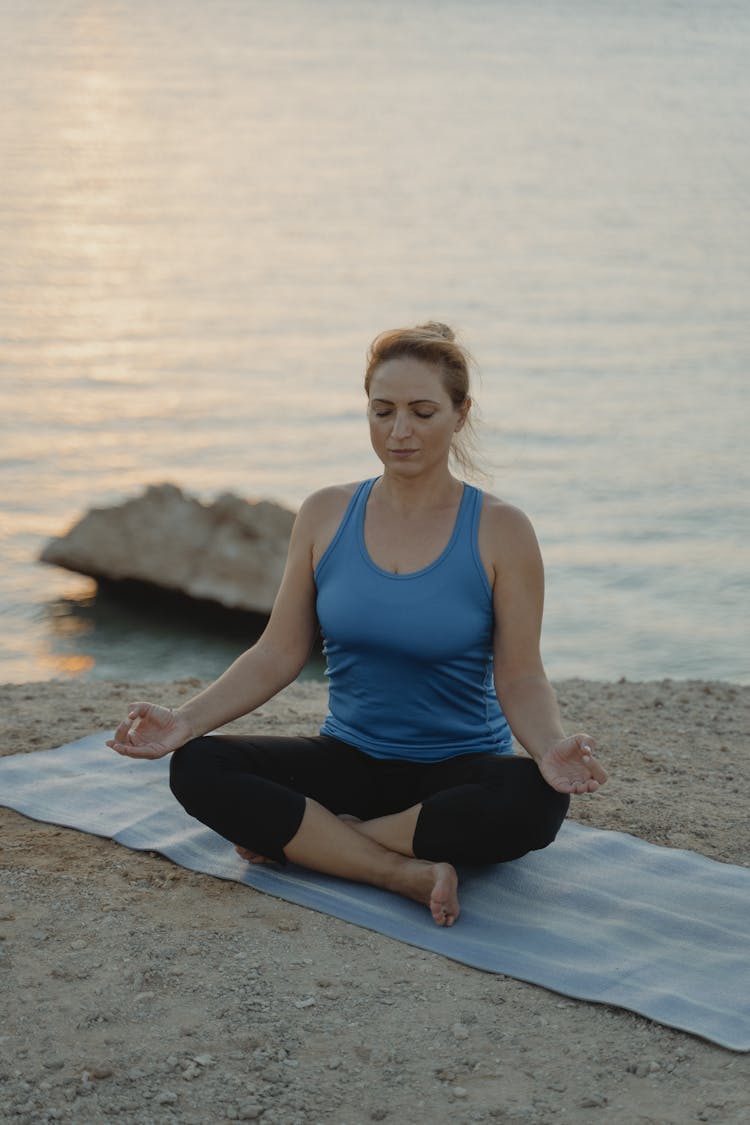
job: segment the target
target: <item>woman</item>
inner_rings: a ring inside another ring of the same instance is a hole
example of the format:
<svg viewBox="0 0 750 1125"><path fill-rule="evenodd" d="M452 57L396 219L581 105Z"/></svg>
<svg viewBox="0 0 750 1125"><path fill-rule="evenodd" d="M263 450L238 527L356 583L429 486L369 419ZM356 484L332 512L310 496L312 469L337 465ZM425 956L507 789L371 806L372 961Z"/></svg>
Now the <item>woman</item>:
<svg viewBox="0 0 750 1125"><path fill-rule="evenodd" d="M144 702L133 704L108 745L120 754L152 759L172 752L171 789L188 812L234 843L239 854L251 862L290 860L309 868L385 888L428 905L436 924L451 926L459 916L456 864L509 861L552 842L566 814L570 794L593 792L607 779L587 734L566 737L539 652L543 595L543 570L534 531L520 510L457 479L449 469L451 453L466 468L465 435L470 426L469 357L445 325L434 324L383 333L371 346L365 382L372 445L384 468L376 480L323 489L302 504L291 537L287 566L270 619L261 639L206 690L175 710ZM308 656L320 621L329 673L329 711L319 736L306 738L205 736L208 732L256 709L296 678ZM511 732L530 757L511 753Z"/></svg>

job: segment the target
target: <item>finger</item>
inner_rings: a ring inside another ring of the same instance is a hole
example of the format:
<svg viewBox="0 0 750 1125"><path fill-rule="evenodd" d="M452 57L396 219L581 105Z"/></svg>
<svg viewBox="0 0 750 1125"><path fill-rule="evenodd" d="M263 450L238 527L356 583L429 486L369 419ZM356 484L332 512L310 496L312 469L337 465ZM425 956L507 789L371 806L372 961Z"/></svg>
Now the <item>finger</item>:
<svg viewBox="0 0 750 1125"><path fill-rule="evenodd" d="M113 741L107 744L116 752L122 756L139 759L154 759L163 756L167 751L152 744L140 747L136 747L129 743Z"/></svg>
<svg viewBox="0 0 750 1125"><path fill-rule="evenodd" d="M585 735L578 735L577 739L581 752L581 759L588 769L593 779L599 784L603 784L607 779L607 774L596 758L595 749L597 745L596 741L589 736Z"/></svg>
<svg viewBox="0 0 750 1125"><path fill-rule="evenodd" d="M593 738L585 734L580 734L575 736L579 748L582 753L583 760L587 761L591 758L595 758L596 754L597 744Z"/></svg>
<svg viewBox="0 0 750 1125"><path fill-rule="evenodd" d="M558 791L567 793L571 795L583 795L590 792L595 792L599 787L599 783L593 779L569 779L561 779L554 786Z"/></svg>
<svg viewBox="0 0 750 1125"><path fill-rule="evenodd" d="M150 708L150 703L139 701L128 704L128 714L129 718L134 719L140 717L144 717Z"/></svg>
<svg viewBox="0 0 750 1125"><path fill-rule="evenodd" d="M125 738L130 728L130 724L129 720L122 720L117 727L114 733L113 738L114 741L122 742Z"/></svg>
<svg viewBox="0 0 750 1125"><path fill-rule="evenodd" d="M593 779L597 784L605 784L608 775L601 765L595 759L589 763L589 768Z"/></svg>
<svg viewBox="0 0 750 1125"><path fill-rule="evenodd" d="M137 733L142 721L141 717L135 718L130 727L127 737L128 741L132 743Z"/></svg>
<svg viewBox="0 0 750 1125"><path fill-rule="evenodd" d="M107 745L120 755L127 754L130 748L128 744L116 739L107 742Z"/></svg>
<svg viewBox="0 0 750 1125"><path fill-rule="evenodd" d="M574 780L567 778L556 778L552 783L553 788L558 791L563 793L572 794L576 792L576 786L578 783Z"/></svg>

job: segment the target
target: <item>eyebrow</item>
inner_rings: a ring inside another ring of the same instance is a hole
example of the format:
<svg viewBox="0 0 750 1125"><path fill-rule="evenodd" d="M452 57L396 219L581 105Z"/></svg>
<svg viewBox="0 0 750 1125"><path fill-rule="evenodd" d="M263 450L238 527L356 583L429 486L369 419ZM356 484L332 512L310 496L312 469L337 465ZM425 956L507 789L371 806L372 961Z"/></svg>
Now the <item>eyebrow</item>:
<svg viewBox="0 0 750 1125"><path fill-rule="evenodd" d="M425 399L410 400L408 405L412 406L422 404L429 404L439 406L439 402L425 398ZM394 405L391 399L389 400L381 398L375 398L371 401L378 403L381 403L389 405Z"/></svg>

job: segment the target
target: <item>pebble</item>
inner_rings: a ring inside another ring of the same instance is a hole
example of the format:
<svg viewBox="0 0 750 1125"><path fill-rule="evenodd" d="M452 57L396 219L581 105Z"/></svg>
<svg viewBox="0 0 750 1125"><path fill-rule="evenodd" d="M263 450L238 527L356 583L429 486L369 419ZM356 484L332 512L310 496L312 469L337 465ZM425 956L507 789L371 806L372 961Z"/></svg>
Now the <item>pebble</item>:
<svg viewBox="0 0 750 1125"><path fill-rule="evenodd" d="M113 1068L107 1065L92 1067L88 1071L90 1077L99 1080L111 1077L114 1073Z"/></svg>
<svg viewBox="0 0 750 1125"><path fill-rule="evenodd" d="M309 1008L315 1005L316 1001L314 997L309 997L302 1000L295 1001L294 1006L298 1009L304 1009Z"/></svg>
<svg viewBox="0 0 750 1125"><path fill-rule="evenodd" d="M70 948L73 950L81 950L86 948L88 944L86 940L82 939L77 939L70 943Z"/></svg>
<svg viewBox="0 0 750 1125"><path fill-rule="evenodd" d="M157 1104L162 1105L171 1105L176 1103L178 1099L177 1093L167 1090L162 1090L156 1097Z"/></svg>
<svg viewBox="0 0 750 1125"><path fill-rule="evenodd" d="M458 1022L453 1024L452 1029L453 1037L459 1040L465 1040L469 1038L469 1030L461 1023Z"/></svg>
<svg viewBox="0 0 750 1125"><path fill-rule="evenodd" d="M155 996L155 993L151 991L145 991L137 994L135 998L136 1002L143 1002L152 1000Z"/></svg>
<svg viewBox="0 0 750 1125"><path fill-rule="evenodd" d="M608 1100L604 1095L596 1094L592 1094L583 1098L579 1104L583 1108L600 1108L607 1105Z"/></svg>
<svg viewBox="0 0 750 1125"><path fill-rule="evenodd" d="M262 1107L256 1103L252 1102L248 1102L238 1108L236 1119L241 1121L258 1119L264 1111Z"/></svg>
<svg viewBox="0 0 750 1125"><path fill-rule="evenodd" d="M201 1067L211 1066L214 1062L214 1058L209 1054L201 1054L193 1057L193 1061Z"/></svg>
<svg viewBox="0 0 750 1125"><path fill-rule="evenodd" d="M468 1091L464 1087L458 1086L453 1086L452 1091L454 1097L459 1098L463 1098L467 1097Z"/></svg>

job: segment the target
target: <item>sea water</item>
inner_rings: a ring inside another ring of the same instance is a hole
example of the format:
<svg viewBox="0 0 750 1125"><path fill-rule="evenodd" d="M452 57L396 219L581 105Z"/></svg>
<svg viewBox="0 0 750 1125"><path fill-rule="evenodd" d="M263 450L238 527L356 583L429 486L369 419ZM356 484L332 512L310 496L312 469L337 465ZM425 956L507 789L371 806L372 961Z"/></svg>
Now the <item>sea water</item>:
<svg viewBox="0 0 750 1125"><path fill-rule="evenodd" d="M438 318L457 326L478 361L482 447L496 493L526 509L536 526L547 566L544 655L551 676L750 679L747 651L748 411L750 256L750 7L746 3L463 0L348 2L340 0L24 2L0 0L4 95L0 102L0 549L0 680L20 681L62 676L159 678L215 675L252 638L97 597L91 581L37 563L38 551L90 507L114 504L166 479L207 500L226 490L296 506L314 488L379 472L367 438L361 382L367 344L381 329Z"/></svg>

